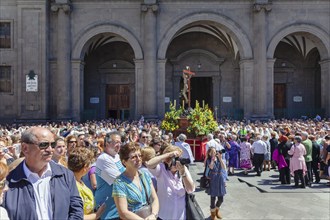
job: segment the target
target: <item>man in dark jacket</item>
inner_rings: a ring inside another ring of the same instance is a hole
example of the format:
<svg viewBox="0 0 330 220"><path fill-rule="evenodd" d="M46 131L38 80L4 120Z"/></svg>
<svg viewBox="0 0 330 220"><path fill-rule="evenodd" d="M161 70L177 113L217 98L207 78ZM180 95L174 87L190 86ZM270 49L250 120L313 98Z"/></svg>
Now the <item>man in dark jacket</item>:
<svg viewBox="0 0 330 220"><path fill-rule="evenodd" d="M315 183L319 183L320 181L319 171L320 153L320 149L321 149L320 145L316 142L315 137L314 135L310 135L309 138L312 142L312 171L315 176ZM312 176L313 178L313 175Z"/></svg>
<svg viewBox="0 0 330 220"><path fill-rule="evenodd" d="M9 189L6 194L4 205L8 213L9 219L83 219L83 204L78 192L75 179L73 173L62 166L52 162L53 148L55 146L54 135L48 129L39 127L33 127L23 132L21 139L21 149L25 156L25 160L21 163L8 175L7 179L9 183Z"/></svg>

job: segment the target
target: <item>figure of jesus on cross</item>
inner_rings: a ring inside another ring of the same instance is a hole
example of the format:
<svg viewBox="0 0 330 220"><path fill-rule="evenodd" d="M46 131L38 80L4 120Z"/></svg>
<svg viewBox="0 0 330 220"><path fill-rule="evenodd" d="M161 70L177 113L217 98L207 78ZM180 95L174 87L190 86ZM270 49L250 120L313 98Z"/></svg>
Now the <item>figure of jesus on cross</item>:
<svg viewBox="0 0 330 220"><path fill-rule="evenodd" d="M191 106L191 95L190 80L193 75L195 75L195 73L191 71L189 66L186 66L186 69L183 70L183 87L182 94L186 103L188 104L188 108L192 107ZM184 109L184 104L183 107Z"/></svg>

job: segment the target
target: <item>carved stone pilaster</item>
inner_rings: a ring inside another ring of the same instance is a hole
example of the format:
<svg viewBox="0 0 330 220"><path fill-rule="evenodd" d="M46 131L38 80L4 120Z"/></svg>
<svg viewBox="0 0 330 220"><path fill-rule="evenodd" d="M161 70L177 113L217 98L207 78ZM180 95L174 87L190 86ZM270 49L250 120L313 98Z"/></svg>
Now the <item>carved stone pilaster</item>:
<svg viewBox="0 0 330 220"><path fill-rule="evenodd" d="M272 3L255 3L253 6L253 11L257 13L261 11L262 10L264 10L266 12L270 12L272 9Z"/></svg>
<svg viewBox="0 0 330 220"><path fill-rule="evenodd" d="M53 13L57 13L61 8L65 14L70 14L71 10L72 12L72 8L71 4L52 4L51 6L51 10Z"/></svg>
<svg viewBox="0 0 330 220"><path fill-rule="evenodd" d="M155 13L158 12L159 7L158 4L142 4L141 7L141 11L144 12L148 12L146 11L150 10Z"/></svg>

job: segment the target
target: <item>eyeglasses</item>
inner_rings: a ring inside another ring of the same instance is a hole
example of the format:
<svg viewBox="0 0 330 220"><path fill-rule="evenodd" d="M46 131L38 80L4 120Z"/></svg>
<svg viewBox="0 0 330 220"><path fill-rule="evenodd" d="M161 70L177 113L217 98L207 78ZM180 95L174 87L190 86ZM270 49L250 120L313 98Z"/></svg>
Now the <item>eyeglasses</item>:
<svg viewBox="0 0 330 220"><path fill-rule="evenodd" d="M138 159L139 158L137 157L142 158L142 155L141 154L138 154L134 155L130 157L129 158L129 159L134 160Z"/></svg>
<svg viewBox="0 0 330 220"><path fill-rule="evenodd" d="M0 190L2 190L7 186L8 186L9 183L8 182L5 178L4 180L0 181Z"/></svg>
<svg viewBox="0 0 330 220"><path fill-rule="evenodd" d="M69 141L67 142L72 144L73 143L77 143L77 141Z"/></svg>
<svg viewBox="0 0 330 220"><path fill-rule="evenodd" d="M147 136L143 136L140 138L149 138Z"/></svg>

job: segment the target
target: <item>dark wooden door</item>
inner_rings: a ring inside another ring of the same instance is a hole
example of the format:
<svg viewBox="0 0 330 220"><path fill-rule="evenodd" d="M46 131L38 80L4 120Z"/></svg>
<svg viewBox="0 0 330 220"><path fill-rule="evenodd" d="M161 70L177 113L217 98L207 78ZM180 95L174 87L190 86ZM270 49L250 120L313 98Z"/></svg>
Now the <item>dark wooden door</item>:
<svg viewBox="0 0 330 220"><path fill-rule="evenodd" d="M212 82L212 78L210 77L192 77L191 82L191 107L195 108L195 104L196 100L200 103L200 106L202 106L203 100L206 105L207 103L210 108L214 107L213 106L213 98L212 93L213 95Z"/></svg>
<svg viewBox="0 0 330 220"><path fill-rule="evenodd" d="M277 109L285 109L287 107L286 104L286 84L274 84L274 108Z"/></svg>
<svg viewBox="0 0 330 220"><path fill-rule="evenodd" d="M123 84L119 84L121 85L107 85L107 107L108 117L114 118L117 119L122 119L122 113L126 111L129 111L130 105L129 106L130 100L130 90L129 85Z"/></svg>

